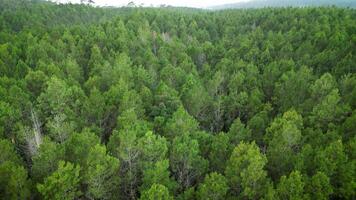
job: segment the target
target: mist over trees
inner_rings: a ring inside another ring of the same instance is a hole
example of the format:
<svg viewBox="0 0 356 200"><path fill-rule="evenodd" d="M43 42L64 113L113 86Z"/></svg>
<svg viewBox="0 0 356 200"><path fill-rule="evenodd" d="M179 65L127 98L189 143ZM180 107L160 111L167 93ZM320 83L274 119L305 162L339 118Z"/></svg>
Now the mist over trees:
<svg viewBox="0 0 356 200"><path fill-rule="evenodd" d="M329 6L356 8L356 2L352 0L250 0L246 1L243 1L235 3L228 4L224 4L210 7L212 9L222 9L243 8L255 8L276 7L310 7Z"/></svg>
<svg viewBox="0 0 356 200"><path fill-rule="evenodd" d="M96 8L89 5L59 4L37 1L13 0L0 0L0 199L105 199L180 200L209 199L213 200L234 199L355 199L356 179L356 15L355 9L330 7L302 8L274 8L214 11L178 8Z"/></svg>

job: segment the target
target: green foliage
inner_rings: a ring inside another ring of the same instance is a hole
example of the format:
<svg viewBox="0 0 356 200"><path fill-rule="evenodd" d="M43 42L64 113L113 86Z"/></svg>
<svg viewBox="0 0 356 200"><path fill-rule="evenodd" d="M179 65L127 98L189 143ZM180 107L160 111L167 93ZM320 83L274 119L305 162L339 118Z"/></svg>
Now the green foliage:
<svg viewBox="0 0 356 200"><path fill-rule="evenodd" d="M165 186L158 184L153 184L151 188L143 193L141 197L140 196L140 200L173 200L173 199L172 195L171 197L168 190Z"/></svg>
<svg viewBox="0 0 356 200"><path fill-rule="evenodd" d="M345 103L346 102L350 105L352 109L355 109L356 107L356 87L356 76L354 75L348 74L342 79L341 83L341 87L340 92L342 95L343 99L345 99Z"/></svg>
<svg viewBox="0 0 356 200"><path fill-rule="evenodd" d="M167 122L167 126L166 131L167 137L172 138L183 135L187 135L194 134L194 132L198 130L198 126L199 126L198 122L191 116L185 110L183 107L179 107L177 111L173 113L172 118Z"/></svg>
<svg viewBox="0 0 356 200"><path fill-rule="evenodd" d="M290 173L294 166L297 152L301 142L302 137L301 132L303 125L302 117L296 111L292 110L284 113L283 116L275 119L267 130L267 134L265 136L265 140L268 146L267 147L268 168L269 168L273 178L279 178L283 174Z"/></svg>
<svg viewBox="0 0 356 200"><path fill-rule="evenodd" d="M60 161L58 165L58 169L45 179L43 184L38 184L37 187L38 191L42 194L43 199L57 199L55 200L64 199L74 199L78 197L82 193L79 189L80 178L79 174L80 170L80 165L75 166L68 162Z"/></svg>
<svg viewBox="0 0 356 200"><path fill-rule="evenodd" d="M96 7L84 4L60 4L39 0L0 0L0 199L42 199L69 199L176 199L183 200L208 199L354 199L356 188L356 141L356 67L356 23L354 9L331 7L266 8L254 10L237 10L207 11L203 9L164 7L155 8L135 7Z"/></svg>
<svg viewBox="0 0 356 200"><path fill-rule="evenodd" d="M226 167L225 174L229 184L232 194L246 198L253 199L262 197L264 193L265 186L267 182L267 173L264 169L267 162L266 156L261 153L258 147L254 142L250 143L241 142L233 151L231 156L228 162Z"/></svg>
<svg viewBox="0 0 356 200"><path fill-rule="evenodd" d="M190 75L183 86L182 91L182 101L185 107L190 114L201 121L205 121L205 111L210 103L211 101L209 96L202 83L198 82L194 76Z"/></svg>
<svg viewBox="0 0 356 200"><path fill-rule="evenodd" d="M46 83L47 78L48 78L42 71L38 70L39 71L29 71L25 77L24 81L25 79L26 86L28 90L32 95L33 99L37 97L44 91Z"/></svg>
<svg viewBox="0 0 356 200"><path fill-rule="evenodd" d="M87 130L85 130L81 133L75 133L69 138L68 139L64 145L65 147L65 157L68 161L81 166L81 168L85 170L87 167L87 160L90 154L89 155L89 150L90 148L95 146L96 145L100 142L98 137L93 133Z"/></svg>
<svg viewBox="0 0 356 200"><path fill-rule="evenodd" d="M84 111L86 118L86 123L88 127L92 126L95 131L96 128L99 129L99 133L101 133L104 122L105 112L105 101L104 97L100 92L99 90L94 87L90 92L90 94L87 100L84 104Z"/></svg>
<svg viewBox="0 0 356 200"><path fill-rule="evenodd" d="M175 191L177 184L170 176L169 165L169 161L166 159L161 161L157 161L154 165L144 170L143 175L142 181L141 190L142 191L148 190L153 184L159 184L164 186L168 188L170 192Z"/></svg>
<svg viewBox="0 0 356 200"><path fill-rule="evenodd" d="M302 176L299 171L293 171L288 177L284 176L282 176L279 183L277 187L277 192L279 199L295 200L304 199L305 199L304 194L304 190L305 184L303 180Z"/></svg>
<svg viewBox="0 0 356 200"><path fill-rule="evenodd" d="M228 160L232 150L232 145L229 141L229 136L225 133L219 133L219 134L212 138L212 140L209 146L209 154L208 156L209 160L210 168L212 171L216 171L222 173L225 169L225 165L227 161Z"/></svg>
<svg viewBox="0 0 356 200"><path fill-rule="evenodd" d="M0 101L0 111L1 109L0 116L0 137L3 138L7 138L9 139L15 137L12 135L14 130L13 130L15 126L15 122L17 121L20 116L19 110L15 108L10 104L6 102Z"/></svg>
<svg viewBox="0 0 356 200"><path fill-rule="evenodd" d="M88 156L87 163L88 168L84 178L84 182L88 185L87 194L86 194L89 198L100 199L112 199L118 195L118 192L120 177L118 176L119 172L119 160L109 155L107 155L105 146L100 146L98 143L96 146L92 147L90 151Z"/></svg>
<svg viewBox="0 0 356 200"><path fill-rule="evenodd" d="M233 123L230 127L230 129L228 133L229 139L232 145L236 145L243 141L247 142L251 140L251 130L250 130L247 128L245 126L241 121L239 118L236 118Z"/></svg>
<svg viewBox="0 0 356 200"><path fill-rule="evenodd" d="M137 147L140 151L140 155L141 159L140 159L143 170L144 169L150 166L151 166L158 161L160 161L166 158L168 151L168 147L166 139L163 137L155 135L151 132L147 132L145 135L138 140Z"/></svg>
<svg viewBox="0 0 356 200"><path fill-rule="evenodd" d="M340 104L341 99L339 95L339 93L337 89L335 89L330 92L322 101L313 108L311 119L311 123L315 124L315 126L321 128L333 126L334 122L339 120L343 118L343 115L348 111L348 107L344 105Z"/></svg>
<svg viewBox="0 0 356 200"><path fill-rule="evenodd" d="M47 138L45 138L43 142L40 146L36 154L32 158L32 162L33 162L31 170L33 177L33 179L37 182L42 182L45 177L47 177L55 171L57 170L59 161L64 159L64 151L63 147L51 141Z"/></svg>
<svg viewBox="0 0 356 200"><path fill-rule="evenodd" d="M228 190L227 181L225 177L222 175L214 172L212 173L207 175L204 180L201 184L198 189L197 196L198 194L199 199L216 200L221 200L225 199L226 194Z"/></svg>
<svg viewBox="0 0 356 200"><path fill-rule="evenodd" d="M20 164L22 163L21 159L15 150L15 149L12 143L9 141L5 139L0 139L0 153L1 151L0 158L0 164L1 164L7 161L10 161L16 164Z"/></svg>
<svg viewBox="0 0 356 200"><path fill-rule="evenodd" d="M309 96L309 92L308 90L310 83L312 79L312 74L311 69L305 67L301 67L296 73L293 69L285 73L281 76L279 81L276 83L274 91L277 93L275 98L281 113L293 108L300 110L303 104Z"/></svg>
<svg viewBox="0 0 356 200"><path fill-rule="evenodd" d="M168 117L172 115L179 107L181 104L181 102L178 96L178 92L175 90L166 85L165 83L161 82L158 86L156 90L156 94L154 100L154 104L153 106L151 115L156 116Z"/></svg>
<svg viewBox="0 0 356 200"><path fill-rule="evenodd" d="M199 144L198 141L191 138L187 135L182 135L184 136L179 136L174 139L172 145L172 149L170 154L171 166L173 172L179 184L184 188L188 188L203 175L207 167L208 163L205 159L200 156Z"/></svg>
<svg viewBox="0 0 356 200"><path fill-rule="evenodd" d="M24 167L14 163L11 161L6 161L1 163L0 164L0 198L3 199L9 199L13 200L18 199L28 199L30 196L30 183L28 179L27 172Z"/></svg>
<svg viewBox="0 0 356 200"><path fill-rule="evenodd" d="M317 172L311 179L308 185L307 184L307 189L311 199L324 200L326 200L330 198L330 196L333 192L333 190L329 180L328 176L321 172Z"/></svg>

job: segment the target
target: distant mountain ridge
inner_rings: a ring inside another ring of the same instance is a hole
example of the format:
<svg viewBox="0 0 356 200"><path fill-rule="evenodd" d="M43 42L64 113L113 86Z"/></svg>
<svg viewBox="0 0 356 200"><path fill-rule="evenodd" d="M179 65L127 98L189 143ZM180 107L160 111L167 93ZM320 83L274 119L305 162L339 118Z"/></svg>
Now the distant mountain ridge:
<svg viewBox="0 0 356 200"><path fill-rule="evenodd" d="M345 7L356 8L356 0L251 0L251 1L220 5L211 7L208 8L213 9L223 9L244 8L253 8L274 7L307 7L330 6Z"/></svg>

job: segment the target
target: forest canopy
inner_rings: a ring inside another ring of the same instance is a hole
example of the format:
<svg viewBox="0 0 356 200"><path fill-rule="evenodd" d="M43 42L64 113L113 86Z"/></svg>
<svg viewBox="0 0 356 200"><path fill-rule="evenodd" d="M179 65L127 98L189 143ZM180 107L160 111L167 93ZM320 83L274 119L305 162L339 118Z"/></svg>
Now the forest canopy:
<svg viewBox="0 0 356 200"><path fill-rule="evenodd" d="M293 200L356 199L356 10L348 8L325 7L305 8L273 8L212 11L183 8L103 8L80 4L57 4L40 1L16 0L0 0L0 199L102 199L183 200L266 199Z"/></svg>

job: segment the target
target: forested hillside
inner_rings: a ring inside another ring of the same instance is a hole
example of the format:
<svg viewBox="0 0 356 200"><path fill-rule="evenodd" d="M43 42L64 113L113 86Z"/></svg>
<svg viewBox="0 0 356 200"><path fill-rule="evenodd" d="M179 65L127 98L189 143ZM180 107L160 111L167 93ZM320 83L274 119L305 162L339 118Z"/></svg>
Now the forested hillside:
<svg viewBox="0 0 356 200"><path fill-rule="evenodd" d="M59 5L43 2L0 0L0 199L70 199L213 200L238 199L293 200L356 199L356 10L344 8L272 8L249 10L210 11L176 8L96 8L85 5Z"/></svg>

